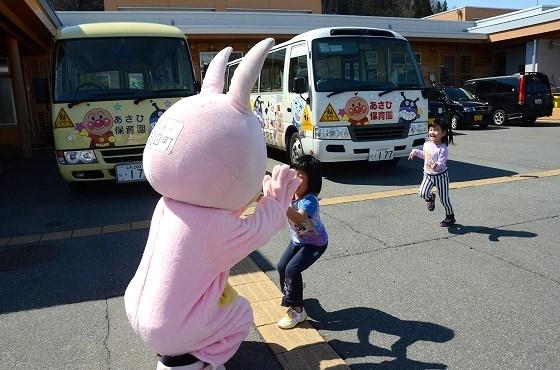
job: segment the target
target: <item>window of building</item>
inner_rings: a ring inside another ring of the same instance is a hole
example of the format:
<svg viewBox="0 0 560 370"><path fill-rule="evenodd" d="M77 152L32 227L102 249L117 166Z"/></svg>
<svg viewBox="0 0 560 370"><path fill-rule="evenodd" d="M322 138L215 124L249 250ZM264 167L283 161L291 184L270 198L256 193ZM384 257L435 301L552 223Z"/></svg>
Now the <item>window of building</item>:
<svg viewBox="0 0 560 370"><path fill-rule="evenodd" d="M419 66L420 64L421 66L421 53L417 52L415 52L414 55Z"/></svg>
<svg viewBox="0 0 560 370"><path fill-rule="evenodd" d="M218 53L219 52L200 52L199 55L200 66L201 76L201 80L203 80L205 71L207 67L211 61ZM232 61L243 57L243 53L239 51L232 51L232 53L231 53L228 61Z"/></svg>
<svg viewBox="0 0 560 370"><path fill-rule="evenodd" d="M466 81L472 78L472 57L470 56L461 56L460 59L460 78L459 85L461 85Z"/></svg>
<svg viewBox="0 0 560 370"><path fill-rule="evenodd" d="M450 86L454 86L456 79L456 70L455 66L456 60L455 56L442 56L442 62L440 68L440 80L442 84Z"/></svg>
<svg viewBox="0 0 560 370"><path fill-rule="evenodd" d="M16 125L16 118L15 105L12 87L11 78L10 79L8 60L7 58L0 58L0 126L12 126Z"/></svg>

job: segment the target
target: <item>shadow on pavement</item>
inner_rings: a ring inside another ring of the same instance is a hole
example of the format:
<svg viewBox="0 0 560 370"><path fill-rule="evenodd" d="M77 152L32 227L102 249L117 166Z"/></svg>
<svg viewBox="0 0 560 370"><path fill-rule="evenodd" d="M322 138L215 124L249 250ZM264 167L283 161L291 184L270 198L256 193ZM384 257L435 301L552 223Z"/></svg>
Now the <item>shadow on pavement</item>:
<svg viewBox="0 0 560 370"><path fill-rule="evenodd" d="M236 353L225 365L227 370L280 370L282 369L276 360L268 345L264 342L244 341Z"/></svg>
<svg viewBox="0 0 560 370"><path fill-rule="evenodd" d="M478 234L487 234L490 241L499 242L499 237L533 238L538 236L538 234L532 232L511 230L503 229L491 228L491 227L455 224L448 228L448 232L455 235Z"/></svg>
<svg viewBox="0 0 560 370"><path fill-rule="evenodd" d="M67 184L59 175L52 149L34 150L32 159L11 159L3 163L3 172L0 176L0 205L0 221L0 237L7 237L69 230L77 228L84 228L146 220L150 219L159 196L146 182L125 184L118 184L110 182L86 184L79 193L71 193Z"/></svg>
<svg viewBox="0 0 560 370"><path fill-rule="evenodd" d="M407 347L418 341L425 341L443 343L451 340L454 336L454 331L443 326L427 322L402 320L384 312L376 309L365 307L354 307L331 312L325 311L317 299L306 299L305 304L308 315L317 321L311 323L317 330L342 331L357 329L358 343L346 342L336 339L328 341L334 350L344 359L351 358L359 358L371 356L394 357L392 360L379 363L357 364L350 366L357 369L443 369L447 368L446 364L421 362L407 358ZM400 337L389 349L377 346L369 341L371 332L378 332Z"/></svg>
<svg viewBox="0 0 560 370"><path fill-rule="evenodd" d="M45 243L0 247L0 258L8 256L10 262L4 260L0 267L0 314L106 299L123 296L125 291L137 268L145 246L147 230L136 230L116 237L110 234L97 236L95 240L83 238Z"/></svg>
<svg viewBox="0 0 560 370"><path fill-rule="evenodd" d="M400 186L418 186L422 179L422 166L423 164L421 160L407 160L407 158L403 158L397 163L372 163L364 161L333 163L322 163L323 178L340 184L357 185ZM452 160L448 161L450 181L465 181L489 178L515 175L517 172ZM284 152L273 148L268 148L268 157L283 163L287 163ZM495 129L501 130L506 128L500 127Z"/></svg>
<svg viewBox="0 0 560 370"><path fill-rule="evenodd" d="M329 180L337 183L355 185L407 186L419 186L422 179L422 160L409 161L404 157L397 165L371 164L366 162L362 162L330 164L324 167L324 177ZM447 165L450 169L449 176L451 182L476 180L481 179L516 175L516 172L464 162L449 160Z"/></svg>

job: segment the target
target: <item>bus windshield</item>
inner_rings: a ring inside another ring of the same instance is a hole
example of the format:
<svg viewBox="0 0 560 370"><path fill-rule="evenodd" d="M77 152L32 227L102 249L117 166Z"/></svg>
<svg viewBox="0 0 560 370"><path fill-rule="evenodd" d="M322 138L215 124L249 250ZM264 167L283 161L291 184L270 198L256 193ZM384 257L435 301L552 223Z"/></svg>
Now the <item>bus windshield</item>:
<svg viewBox="0 0 560 370"><path fill-rule="evenodd" d="M351 91L382 90L396 88L424 88L424 82L414 55L407 41L399 39L394 39L370 37L337 37L335 38L323 38L314 40L312 44L313 70L316 91L321 92L338 91L336 92Z"/></svg>
<svg viewBox="0 0 560 370"><path fill-rule="evenodd" d="M150 98L187 96L195 94L191 63L186 42L182 39L176 38L148 37L112 37L108 38L92 38L61 40L55 46L53 102L58 103L123 99L146 99Z"/></svg>

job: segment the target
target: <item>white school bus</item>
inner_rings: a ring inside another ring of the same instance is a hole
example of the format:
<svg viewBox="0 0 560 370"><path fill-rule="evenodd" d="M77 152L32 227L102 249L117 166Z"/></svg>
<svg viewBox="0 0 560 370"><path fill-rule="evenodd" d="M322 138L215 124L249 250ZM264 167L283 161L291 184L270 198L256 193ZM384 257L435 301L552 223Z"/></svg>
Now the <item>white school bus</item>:
<svg viewBox="0 0 560 370"><path fill-rule="evenodd" d="M106 180L121 182L140 181L145 180L142 168L142 153L151 130L165 110L180 99L197 93L200 84L194 80L194 70L185 36L179 28L159 24L124 22L110 23L84 24L60 29L56 35L52 58L50 102L52 107L53 131L55 150L59 171L64 179L74 185L80 182Z"/></svg>
<svg viewBox="0 0 560 370"><path fill-rule="evenodd" d="M334 162L364 160L396 163L400 158L408 156L412 148L423 145L427 132L428 106L423 79L418 64L407 40L394 31L369 28L342 28L338 27L312 30L274 47L266 59L259 78L252 91L251 104L263 130L267 145L285 150L290 163L303 154L311 154L323 162ZM228 63L226 82L228 86L240 59Z"/></svg>

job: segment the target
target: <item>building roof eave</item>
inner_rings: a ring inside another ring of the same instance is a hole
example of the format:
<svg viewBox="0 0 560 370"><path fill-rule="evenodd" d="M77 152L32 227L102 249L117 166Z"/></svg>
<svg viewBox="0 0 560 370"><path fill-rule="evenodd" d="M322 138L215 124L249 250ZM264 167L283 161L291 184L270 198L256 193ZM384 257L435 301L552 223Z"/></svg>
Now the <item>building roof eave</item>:
<svg viewBox="0 0 560 370"><path fill-rule="evenodd" d="M57 12L64 25L74 25L83 23L125 21L148 22L174 25L179 28L187 35L222 35L235 34L296 35L314 29L328 27L365 27L387 29L395 31L406 37L416 37L458 40L487 40L486 35L466 32L468 28L475 26L475 22L465 22L415 19L411 18L356 16L313 14L294 14L270 13L240 12L204 12L174 11L148 12L138 11L112 11L107 12Z"/></svg>

